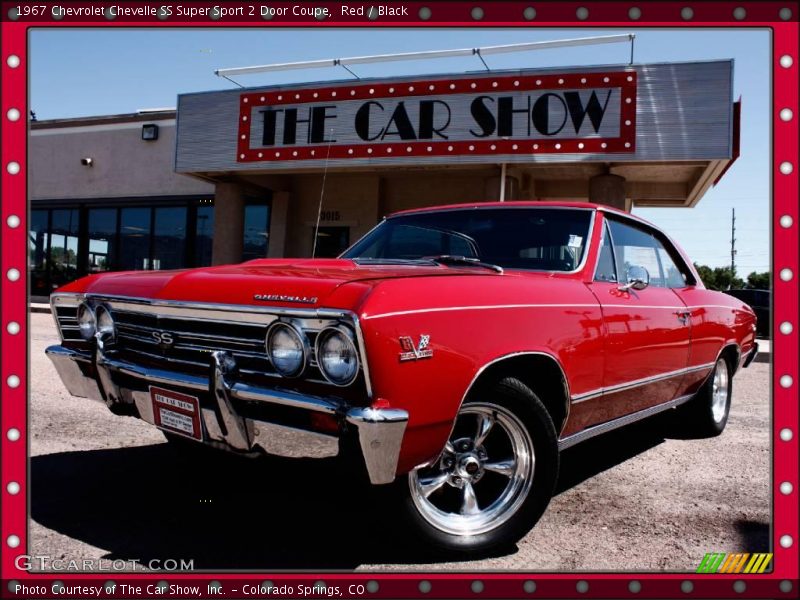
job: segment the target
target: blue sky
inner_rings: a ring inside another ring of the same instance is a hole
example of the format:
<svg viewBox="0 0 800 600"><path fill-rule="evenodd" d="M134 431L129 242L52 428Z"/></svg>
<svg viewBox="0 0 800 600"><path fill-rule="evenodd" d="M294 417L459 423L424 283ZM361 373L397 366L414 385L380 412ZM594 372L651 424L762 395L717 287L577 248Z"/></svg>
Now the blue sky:
<svg viewBox="0 0 800 600"><path fill-rule="evenodd" d="M648 62L735 59L734 98L743 97L741 155L722 180L692 209L634 209L635 213L659 225L679 242L697 263L723 267L730 264L730 209L737 209L737 269L740 276L770 268L770 52L771 42L769 30L743 29L730 30L566 29L357 29L171 29L33 29L30 40L30 105L40 119L134 112L141 108L174 107L179 93L232 88L233 84L213 74L216 68L422 50L460 48L619 33L636 33L635 62ZM629 47L626 43L491 56L486 61L496 69L628 63ZM454 58L426 61L413 61L359 66L355 73L362 77L471 71L483 69L477 58ZM329 68L242 76L236 79L246 86L348 78L345 70Z"/></svg>

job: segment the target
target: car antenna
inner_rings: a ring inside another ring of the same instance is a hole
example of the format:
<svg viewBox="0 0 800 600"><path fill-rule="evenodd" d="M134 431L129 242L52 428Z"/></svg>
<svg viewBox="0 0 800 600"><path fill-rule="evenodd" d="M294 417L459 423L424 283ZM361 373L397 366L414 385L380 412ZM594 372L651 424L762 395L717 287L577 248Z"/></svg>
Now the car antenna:
<svg viewBox="0 0 800 600"><path fill-rule="evenodd" d="M324 194L331 146L333 139L333 128L330 129L330 134L324 166L323 177L318 208L318 213L314 233L314 238L312 250L312 259L315 258L317 244L320 224Z"/></svg>

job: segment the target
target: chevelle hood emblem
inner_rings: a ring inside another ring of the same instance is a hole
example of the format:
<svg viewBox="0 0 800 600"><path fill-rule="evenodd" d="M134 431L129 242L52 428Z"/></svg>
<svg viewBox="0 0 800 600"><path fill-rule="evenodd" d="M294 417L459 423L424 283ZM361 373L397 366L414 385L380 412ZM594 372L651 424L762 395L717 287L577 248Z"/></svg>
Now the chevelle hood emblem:
<svg viewBox="0 0 800 600"><path fill-rule="evenodd" d="M428 348L430 341L430 335L424 334L420 336L419 344L415 346L413 339L408 336L403 336L398 339L403 350L400 354L400 361L404 361L417 360L425 358L429 358L433 356L433 350Z"/></svg>
<svg viewBox="0 0 800 600"><path fill-rule="evenodd" d="M288 302L308 304L315 304L319 298L315 297L299 296L288 294L255 294L253 299L260 301L271 301Z"/></svg>

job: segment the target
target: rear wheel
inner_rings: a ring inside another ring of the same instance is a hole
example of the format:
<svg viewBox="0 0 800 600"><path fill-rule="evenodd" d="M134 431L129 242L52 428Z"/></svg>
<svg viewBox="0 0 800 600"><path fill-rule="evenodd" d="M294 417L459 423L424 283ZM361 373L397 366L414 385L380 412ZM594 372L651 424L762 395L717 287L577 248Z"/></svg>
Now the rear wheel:
<svg viewBox="0 0 800 600"><path fill-rule="evenodd" d="M516 378L506 378L473 394L459 410L454 428L442 454L434 464L414 470L400 483L404 498L404 508L415 531L427 542L448 550L463 552L483 551L515 542L531 529L544 511L552 495L558 471L558 450L555 428L547 411L533 392Z"/></svg>
<svg viewBox="0 0 800 600"><path fill-rule="evenodd" d="M723 358L718 358L713 371L704 385L688 403L681 407L682 421L688 423L691 433L703 437L713 437L721 434L727 423L730 410L732 393L732 373L728 361Z"/></svg>

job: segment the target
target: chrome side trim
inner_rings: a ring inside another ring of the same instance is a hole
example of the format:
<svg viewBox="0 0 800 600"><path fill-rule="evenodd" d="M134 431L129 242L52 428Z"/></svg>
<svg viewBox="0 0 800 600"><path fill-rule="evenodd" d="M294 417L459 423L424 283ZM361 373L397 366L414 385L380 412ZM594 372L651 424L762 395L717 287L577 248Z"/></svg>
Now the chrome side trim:
<svg viewBox="0 0 800 600"><path fill-rule="evenodd" d="M572 397L571 402L575 404L607 394L614 393L627 390L690 373L707 369L711 369L717 363L715 362L685 368L619 384L590 391Z"/></svg>
<svg viewBox="0 0 800 600"><path fill-rule="evenodd" d="M561 439L558 443L559 451L566 449L586 440L649 417L659 413L681 405L690 400L694 396L690 394L672 400L668 402L651 407L586 429Z"/></svg>

